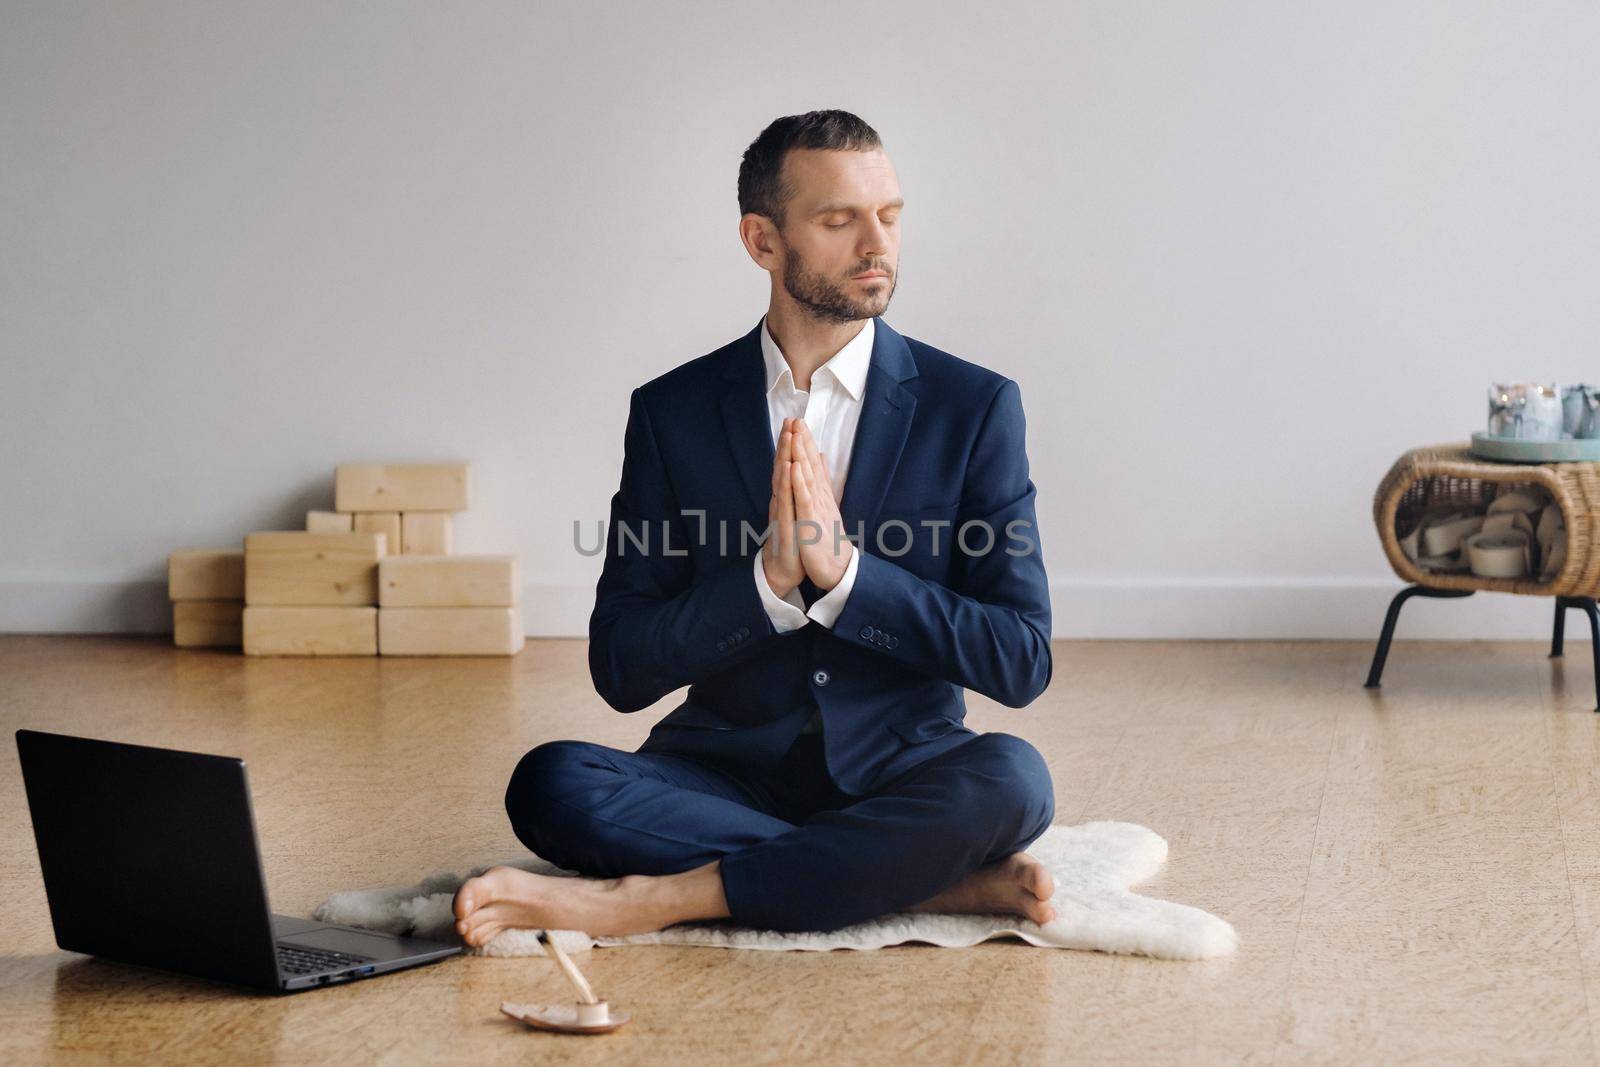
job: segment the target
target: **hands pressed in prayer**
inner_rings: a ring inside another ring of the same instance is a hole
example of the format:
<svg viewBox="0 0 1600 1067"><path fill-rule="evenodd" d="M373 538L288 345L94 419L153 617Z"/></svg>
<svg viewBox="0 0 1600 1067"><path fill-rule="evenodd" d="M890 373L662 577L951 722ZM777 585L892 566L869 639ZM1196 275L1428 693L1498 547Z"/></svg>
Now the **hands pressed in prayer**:
<svg viewBox="0 0 1600 1067"><path fill-rule="evenodd" d="M763 548L763 565L767 581L774 594L781 598L800 584L805 575L804 567L795 538L795 511L792 484L793 435L789 424L803 420L785 418L778 440L772 476L772 493L769 503L769 528L771 532Z"/></svg>
<svg viewBox="0 0 1600 1067"><path fill-rule="evenodd" d="M805 572L819 589L825 592L834 588L843 577L855 549L844 533L844 524L825 458L817 447L804 419L792 419L795 431L791 482L793 486L794 508L797 523L809 521L798 538L800 556Z"/></svg>
<svg viewBox="0 0 1600 1067"><path fill-rule="evenodd" d="M769 517L772 532L763 549L763 564L768 584L780 598L808 577L824 593L841 581L854 549L846 536L827 464L802 418L784 419L774 459Z"/></svg>

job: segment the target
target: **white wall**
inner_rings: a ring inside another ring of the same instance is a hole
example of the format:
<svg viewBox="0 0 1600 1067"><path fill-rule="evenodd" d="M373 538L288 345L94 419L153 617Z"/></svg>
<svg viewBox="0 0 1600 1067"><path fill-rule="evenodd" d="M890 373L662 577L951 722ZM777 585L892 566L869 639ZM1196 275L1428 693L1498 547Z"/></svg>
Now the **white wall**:
<svg viewBox="0 0 1600 1067"><path fill-rule="evenodd" d="M630 388L751 329L765 308L767 280L738 244L735 181L741 152L772 117L825 106L852 109L880 130L905 190L903 277L886 319L899 331L996 369L1021 382L1058 636L1374 636L1394 579L1371 527L1371 493L1394 456L1411 445L1464 438L1483 422L1483 387L1497 376L1600 380L1600 77L1593 62L1600 12L1592 3L1182 3L822 3L580 4L5 3L0 14L0 630L160 630L165 624L164 557L174 547L229 543L331 503L331 469L343 459L462 455L475 462L476 507L459 522L461 549L522 554L531 634L583 634L600 562L572 549L572 520L600 521L617 484ZM1544 636L1548 601L1488 596L1410 606L1400 636Z"/></svg>

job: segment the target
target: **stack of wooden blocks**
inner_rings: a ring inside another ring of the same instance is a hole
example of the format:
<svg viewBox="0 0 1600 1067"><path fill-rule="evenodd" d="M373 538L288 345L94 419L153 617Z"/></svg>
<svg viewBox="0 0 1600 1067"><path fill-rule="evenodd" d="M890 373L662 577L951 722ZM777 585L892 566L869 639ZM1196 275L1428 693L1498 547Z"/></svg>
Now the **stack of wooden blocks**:
<svg viewBox="0 0 1600 1067"><path fill-rule="evenodd" d="M169 596L173 604L174 643L182 647L240 647L245 593L244 552L234 549L191 549L172 553L168 558Z"/></svg>
<svg viewBox="0 0 1600 1067"><path fill-rule="evenodd" d="M181 646L241 645L246 655L513 655L523 648L516 556L453 555L453 513L468 509L470 466L466 463L344 464L336 469L334 511L309 511L304 531L267 531L247 534L243 550L184 550L169 556L169 589L174 605L174 642Z"/></svg>

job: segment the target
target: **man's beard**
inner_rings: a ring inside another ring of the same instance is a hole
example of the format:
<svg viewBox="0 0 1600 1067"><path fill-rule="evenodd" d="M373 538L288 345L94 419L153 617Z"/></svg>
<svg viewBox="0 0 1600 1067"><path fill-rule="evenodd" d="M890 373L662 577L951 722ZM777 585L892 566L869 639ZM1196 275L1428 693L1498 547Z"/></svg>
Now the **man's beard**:
<svg viewBox="0 0 1600 1067"><path fill-rule="evenodd" d="M890 276L888 289L869 290L858 296L852 296L845 287L856 284L850 280L840 285L820 273L807 271L793 247L786 245L783 284L790 296L814 317L826 321L844 324L880 315L886 310L898 281L898 269ZM863 270L880 268L864 266Z"/></svg>

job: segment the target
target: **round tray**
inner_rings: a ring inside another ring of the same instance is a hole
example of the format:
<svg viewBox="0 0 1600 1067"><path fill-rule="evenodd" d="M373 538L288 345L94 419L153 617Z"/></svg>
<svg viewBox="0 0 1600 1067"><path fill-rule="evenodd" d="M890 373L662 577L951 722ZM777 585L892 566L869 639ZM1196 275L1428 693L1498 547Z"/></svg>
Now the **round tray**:
<svg viewBox="0 0 1600 1067"><path fill-rule="evenodd" d="M1510 438L1475 432L1471 435L1470 451L1474 456L1495 461L1526 463L1576 462L1600 462L1600 439L1563 438L1557 441L1541 441Z"/></svg>

